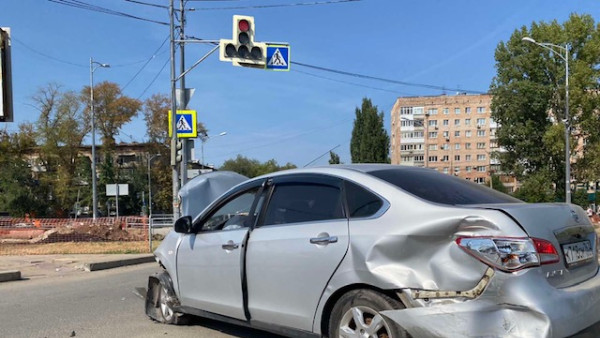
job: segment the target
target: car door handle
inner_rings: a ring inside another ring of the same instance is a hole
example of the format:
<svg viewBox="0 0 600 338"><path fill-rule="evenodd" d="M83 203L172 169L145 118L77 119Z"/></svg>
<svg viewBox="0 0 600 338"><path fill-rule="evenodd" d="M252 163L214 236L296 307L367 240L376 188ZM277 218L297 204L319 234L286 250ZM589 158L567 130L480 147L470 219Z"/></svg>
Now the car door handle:
<svg viewBox="0 0 600 338"><path fill-rule="evenodd" d="M227 250L232 250L237 249L239 248L239 244L235 243L234 242L230 240L225 244L222 245L222 249Z"/></svg>
<svg viewBox="0 0 600 338"><path fill-rule="evenodd" d="M326 236L328 237L323 237L311 238L310 241L311 244L321 244L323 245L332 243L336 243L338 241L338 237L336 236Z"/></svg>

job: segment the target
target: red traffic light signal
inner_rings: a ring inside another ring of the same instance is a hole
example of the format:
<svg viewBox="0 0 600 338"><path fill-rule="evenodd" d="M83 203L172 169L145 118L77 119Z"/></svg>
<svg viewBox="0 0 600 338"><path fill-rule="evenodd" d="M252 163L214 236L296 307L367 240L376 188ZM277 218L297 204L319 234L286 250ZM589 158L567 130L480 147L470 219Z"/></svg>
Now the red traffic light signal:
<svg viewBox="0 0 600 338"><path fill-rule="evenodd" d="M223 39L220 40L220 61L230 61L237 65L256 67L264 67L266 64L266 44L254 41L255 27L254 22L254 18L250 16L246 16L234 15L233 20L233 39L229 40Z"/></svg>

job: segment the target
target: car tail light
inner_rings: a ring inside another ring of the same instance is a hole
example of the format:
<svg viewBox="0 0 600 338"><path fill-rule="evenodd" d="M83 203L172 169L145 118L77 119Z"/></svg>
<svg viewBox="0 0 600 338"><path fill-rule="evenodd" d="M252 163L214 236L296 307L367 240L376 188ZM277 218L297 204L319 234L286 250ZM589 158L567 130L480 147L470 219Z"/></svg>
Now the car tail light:
<svg viewBox="0 0 600 338"><path fill-rule="evenodd" d="M491 237L460 237L455 241L462 249L484 263L500 270L509 272L516 271L529 267L558 262L559 259L558 254L552 243L544 240L533 238L513 238Z"/></svg>

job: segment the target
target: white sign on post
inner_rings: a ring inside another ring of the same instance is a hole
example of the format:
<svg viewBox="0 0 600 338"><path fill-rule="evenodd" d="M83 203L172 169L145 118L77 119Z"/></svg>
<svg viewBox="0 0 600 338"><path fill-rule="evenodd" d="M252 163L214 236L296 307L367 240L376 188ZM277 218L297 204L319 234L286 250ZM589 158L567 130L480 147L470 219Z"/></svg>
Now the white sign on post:
<svg viewBox="0 0 600 338"><path fill-rule="evenodd" d="M128 189L128 184L107 184L106 187L106 195L109 196L116 196L116 217L119 217L119 202L118 200L119 196L127 195L129 194Z"/></svg>

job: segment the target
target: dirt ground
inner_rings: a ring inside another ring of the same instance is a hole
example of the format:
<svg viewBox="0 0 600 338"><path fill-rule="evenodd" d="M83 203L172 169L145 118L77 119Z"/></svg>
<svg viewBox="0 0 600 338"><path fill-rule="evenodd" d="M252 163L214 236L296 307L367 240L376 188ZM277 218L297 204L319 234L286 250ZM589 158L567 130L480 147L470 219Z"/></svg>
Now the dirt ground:
<svg viewBox="0 0 600 338"><path fill-rule="evenodd" d="M2 243L0 246L0 255L37 255L60 254L126 254L147 253L151 253L148 240L142 241L112 242L67 242L42 244ZM153 242L153 250L161 243L159 242Z"/></svg>

